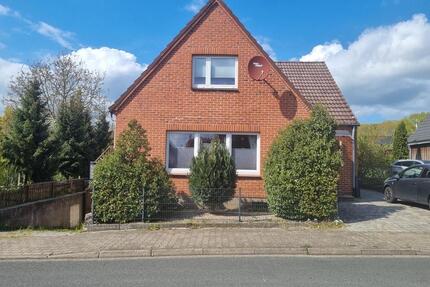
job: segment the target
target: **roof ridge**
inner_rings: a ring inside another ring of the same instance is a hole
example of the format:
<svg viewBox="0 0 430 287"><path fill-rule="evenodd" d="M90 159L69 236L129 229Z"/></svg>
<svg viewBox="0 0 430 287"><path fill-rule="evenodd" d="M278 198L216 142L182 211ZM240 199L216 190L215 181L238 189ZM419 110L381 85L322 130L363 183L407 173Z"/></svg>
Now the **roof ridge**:
<svg viewBox="0 0 430 287"><path fill-rule="evenodd" d="M291 60L282 60L280 61L275 61L275 63L327 63L324 61L307 61Z"/></svg>
<svg viewBox="0 0 430 287"><path fill-rule="evenodd" d="M227 14L251 42L262 55L267 58L273 68L281 77L285 82L288 88L295 94L302 99L306 106L311 108L311 104L307 100L294 86L264 49L262 47L255 38L246 28L243 24L223 0L209 0L206 4L188 23L147 68L109 108L110 113L115 113L134 92L156 69L169 55L174 48L181 43L181 42L194 28L211 10L215 5L219 5Z"/></svg>

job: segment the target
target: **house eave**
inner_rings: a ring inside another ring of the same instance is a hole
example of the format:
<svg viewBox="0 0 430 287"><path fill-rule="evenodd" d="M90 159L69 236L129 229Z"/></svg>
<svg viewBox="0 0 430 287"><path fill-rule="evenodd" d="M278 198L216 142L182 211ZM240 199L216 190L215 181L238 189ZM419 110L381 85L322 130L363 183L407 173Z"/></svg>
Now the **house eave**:
<svg viewBox="0 0 430 287"><path fill-rule="evenodd" d="M408 146L412 146L426 144L430 144L430 140L426 141L422 141L414 142L410 142L409 141Z"/></svg>

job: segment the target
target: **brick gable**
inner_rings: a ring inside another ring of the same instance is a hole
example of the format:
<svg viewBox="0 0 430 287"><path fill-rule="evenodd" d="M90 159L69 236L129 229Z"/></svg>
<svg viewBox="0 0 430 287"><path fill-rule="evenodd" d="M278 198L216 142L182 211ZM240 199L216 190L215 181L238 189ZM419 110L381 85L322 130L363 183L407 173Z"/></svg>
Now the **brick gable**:
<svg viewBox="0 0 430 287"><path fill-rule="evenodd" d="M230 13L218 0L213 0L211 5L205 7L205 14L180 41L162 60L158 62L139 84L135 84L126 97L121 98L122 103L115 106L116 124L115 135L119 135L126 127L130 120L135 119L147 130L153 156L158 157L164 162L166 157L166 136L168 131L247 132L259 132L261 140L260 150L261 174L266 155L279 130L288 125L293 119L309 117L309 105L297 92L293 90L274 64L270 75L267 79L267 83L254 81L249 77L247 69L249 60L256 55L267 56ZM192 88L192 55L233 55L238 57L239 69L238 90L234 91L196 90ZM262 177L247 178L239 177L238 186L245 192L264 196ZM178 192L188 193L188 180L186 176L172 176Z"/></svg>

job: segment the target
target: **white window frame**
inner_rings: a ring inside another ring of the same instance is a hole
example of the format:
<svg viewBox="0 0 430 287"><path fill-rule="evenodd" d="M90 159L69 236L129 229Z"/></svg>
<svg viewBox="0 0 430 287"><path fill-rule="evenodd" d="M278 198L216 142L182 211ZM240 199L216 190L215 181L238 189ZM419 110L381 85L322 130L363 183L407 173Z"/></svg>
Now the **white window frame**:
<svg viewBox="0 0 430 287"><path fill-rule="evenodd" d="M192 84L193 88L198 89L238 89L238 56L192 56ZM211 65L213 58L222 59L235 59L235 85L221 85L211 84L211 70L212 72ZM205 84L195 84L195 71L196 70L195 63L196 63L195 59L205 59L206 65Z"/></svg>
<svg viewBox="0 0 430 287"><path fill-rule="evenodd" d="M171 175L190 175L190 168L169 168L169 134L174 133L179 133L190 134L190 133L194 135L194 157L197 156L200 149L200 135L209 134L221 134L226 136L226 147L230 154L232 154L232 135L257 135L257 148L256 155L257 153L256 164L256 170L249 170L237 169L237 175L241 177L260 177L260 133L235 132L198 132L176 131L168 131L166 138L166 168L167 172Z"/></svg>

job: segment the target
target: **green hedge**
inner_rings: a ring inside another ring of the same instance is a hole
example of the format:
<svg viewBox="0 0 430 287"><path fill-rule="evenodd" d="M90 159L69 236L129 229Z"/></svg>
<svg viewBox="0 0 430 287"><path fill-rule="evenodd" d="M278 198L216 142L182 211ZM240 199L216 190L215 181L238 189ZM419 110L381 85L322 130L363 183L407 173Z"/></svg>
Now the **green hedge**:
<svg viewBox="0 0 430 287"><path fill-rule="evenodd" d="M272 146L264 166L264 182L266 191L268 195L268 205L272 212L279 217L291 219L326 219L333 218L337 213L336 203L337 199L337 187L339 172L342 162L338 143L335 138L336 125L325 109L317 105L312 112L311 118L307 120L297 120L281 132Z"/></svg>

